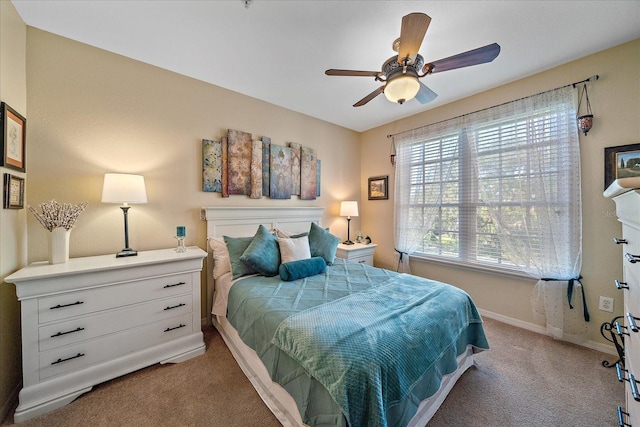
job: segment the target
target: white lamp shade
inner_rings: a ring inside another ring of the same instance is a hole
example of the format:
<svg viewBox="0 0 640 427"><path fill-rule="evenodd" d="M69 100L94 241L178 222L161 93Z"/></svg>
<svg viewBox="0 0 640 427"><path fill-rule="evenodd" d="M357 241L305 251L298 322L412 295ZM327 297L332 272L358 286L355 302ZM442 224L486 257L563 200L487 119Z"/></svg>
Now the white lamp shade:
<svg viewBox="0 0 640 427"><path fill-rule="evenodd" d="M102 203L125 203L138 204L147 203L146 191L144 177L140 175L112 173L107 173L104 177L102 196Z"/></svg>
<svg viewBox="0 0 640 427"><path fill-rule="evenodd" d="M397 102L401 100L404 102L414 98L420 89L420 84L418 80L415 76L407 75L403 75L393 79L387 83L384 89L384 93L388 100L392 102Z"/></svg>
<svg viewBox="0 0 640 427"><path fill-rule="evenodd" d="M357 201L342 201L341 203L340 212L340 216L355 217L359 216L358 209L358 205Z"/></svg>

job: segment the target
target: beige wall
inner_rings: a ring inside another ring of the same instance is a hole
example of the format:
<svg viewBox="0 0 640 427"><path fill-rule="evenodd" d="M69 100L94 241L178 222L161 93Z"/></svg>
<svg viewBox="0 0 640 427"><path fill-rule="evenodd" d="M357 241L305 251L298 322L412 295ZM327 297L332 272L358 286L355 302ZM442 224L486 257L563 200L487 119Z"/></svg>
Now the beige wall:
<svg viewBox="0 0 640 427"><path fill-rule="evenodd" d="M5 277L27 264L27 253L26 214L24 209L20 210L0 209L0 415L0 421L9 412L18 392L21 381L20 313L14 285L3 282ZM17 13L12 3L7 1L0 1L0 100L6 103L23 115L27 114L26 79L26 26ZM23 178L27 175L11 169L0 167L0 176L7 172Z"/></svg>
<svg viewBox="0 0 640 427"><path fill-rule="evenodd" d="M582 271L591 317L591 339L604 344L599 332L600 323L611 320L614 315L597 310L599 295L615 298L615 315L622 314L622 293L614 288L613 280L621 277L621 249L612 243L611 237L620 235L621 227L615 218L615 207L612 201L603 197L603 147L640 143L640 39L631 42L503 86L363 133L361 139L361 214L363 231L379 244L375 259L376 265L396 269L397 261L393 248L393 229L386 224L393 224L393 169L388 160L390 142L386 135L422 126L582 80L598 73L600 80L590 85L589 94L594 116L594 126L587 136L580 135L582 174L583 219L583 264ZM530 295L535 281L473 271L415 260L411 265L413 273L454 284L468 291L480 308L527 323L535 323L530 309ZM390 199L386 201L368 201L366 195L367 177L388 174L390 177ZM492 65L483 66L489 73Z"/></svg>
<svg viewBox="0 0 640 427"><path fill-rule="evenodd" d="M349 130L215 86L38 30L30 27L27 33L27 73L29 112L29 141L28 150L30 191L26 203L35 206L51 199L74 203L85 201L90 203L71 233L70 257L115 253L124 247L123 216L117 205L100 203L104 172L140 173L145 177L148 200L146 205L134 205L129 212L130 247L140 250L174 247L175 226L187 225L187 244L205 248L206 230L204 222L198 218L201 206L326 206L324 222L336 234L346 236L346 221L337 217L340 199L359 197L359 134ZM201 140L221 138L229 128L252 133L254 137L269 136L273 143L281 145L293 141L315 149L322 162L322 196L315 201L262 199L257 201L244 196L232 196L224 200L219 194L202 192ZM29 262L47 259L46 231L28 214Z"/></svg>

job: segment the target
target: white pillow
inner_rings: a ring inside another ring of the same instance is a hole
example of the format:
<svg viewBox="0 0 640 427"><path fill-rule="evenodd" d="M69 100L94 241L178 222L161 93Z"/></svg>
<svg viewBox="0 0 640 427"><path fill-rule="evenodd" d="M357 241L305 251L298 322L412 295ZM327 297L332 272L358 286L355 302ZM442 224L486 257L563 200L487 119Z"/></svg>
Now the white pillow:
<svg viewBox="0 0 640 427"><path fill-rule="evenodd" d="M224 274L231 271L231 266L229 254L225 241L222 237L215 237L209 239L209 243L212 250L214 265L212 275L215 281Z"/></svg>
<svg viewBox="0 0 640 427"><path fill-rule="evenodd" d="M279 237L278 242L280 250L281 263L311 258L308 236L304 235L296 238L287 238Z"/></svg>

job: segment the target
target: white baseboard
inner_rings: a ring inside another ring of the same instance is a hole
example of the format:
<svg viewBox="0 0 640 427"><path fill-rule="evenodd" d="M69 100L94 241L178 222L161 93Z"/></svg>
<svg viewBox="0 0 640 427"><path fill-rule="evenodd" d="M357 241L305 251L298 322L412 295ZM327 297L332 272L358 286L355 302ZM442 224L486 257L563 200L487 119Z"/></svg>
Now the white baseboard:
<svg viewBox="0 0 640 427"><path fill-rule="evenodd" d="M495 320L517 327L527 330L545 335L548 335L545 327L535 324L527 322L482 309L477 309L483 317L489 318ZM591 340L588 341L577 345L612 355L617 356L617 352L614 346L601 343Z"/></svg>

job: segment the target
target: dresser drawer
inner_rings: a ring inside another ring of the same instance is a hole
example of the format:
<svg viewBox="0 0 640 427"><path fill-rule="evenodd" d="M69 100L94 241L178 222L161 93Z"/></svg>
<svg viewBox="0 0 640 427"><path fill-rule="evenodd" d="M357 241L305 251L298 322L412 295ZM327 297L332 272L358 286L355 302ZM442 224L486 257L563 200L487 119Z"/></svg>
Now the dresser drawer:
<svg viewBox="0 0 640 427"><path fill-rule="evenodd" d="M126 330L119 333L107 335L100 338L66 346L40 353L40 365L39 378L42 380L94 364L110 360L129 353L169 341L192 333L193 326L191 313L173 317L148 325Z"/></svg>
<svg viewBox="0 0 640 427"><path fill-rule="evenodd" d="M44 351L86 340L96 338L112 333L154 322L171 317L193 312L191 293L181 296L128 306L124 308L112 310L94 315L77 317L69 320L46 325L39 328L39 351Z"/></svg>
<svg viewBox="0 0 640 427"><path fill-rule="evenodd" d="M80 291L70 292L38 299L38 320L40 324L69 318L136 303L192 292L192 276L188 274L180 274L176 275L165 276Z"/></svg>

